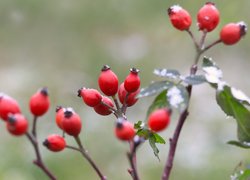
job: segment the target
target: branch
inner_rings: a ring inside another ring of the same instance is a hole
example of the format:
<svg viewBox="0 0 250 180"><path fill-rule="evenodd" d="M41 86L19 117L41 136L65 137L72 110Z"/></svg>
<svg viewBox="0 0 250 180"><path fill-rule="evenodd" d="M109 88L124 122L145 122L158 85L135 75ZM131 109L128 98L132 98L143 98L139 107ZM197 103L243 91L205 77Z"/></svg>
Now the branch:
<svg viewBox="0 0 250 180"><path fill-rule="evenodd" d="M79 136L75 137L74 137L79 147L79 149L71 146L67 146L67 147L80 152L82 155L90 164L96 172L100 178L102 180L107 180L107 178L102 174L100 170L95 163L91 158L88 153L83 146L79 137Z"/></svg>
<svg viewBox="0 0 250 180"><path fill-rule="evenodd" d="M134 140L129 142L130 146L130 152L127 152L127 156L131 167L132 168L128 170L128 171L132 177L133 179L134 180L140 180L139 175L138 177L136 158L136 151L138 147L142 142L141 138L137 136L135 136Z"/></svg>
<svg viewBox="0 0 250 180"><path fill-rule="evenodd" d="M181 113L175 130L172 138L169 139L170 143L169 151L167 161L163 172L162 179L163 180L169 180L169 178L173 165L174 158L176 150L176 148L180 133L185 122L189 113L188 110L189 105L187 108ZM217 44L221 42L221 40L218 40L205 47L204 46L206 36L206 32L203 32L203 36L201 38L200 43L199 45L193 36L193 35L191 31L187 30L187 31L191 37L195 45L197 52L194 60L194 64L191 67L190 71L190 75L195 75L197 71L197 65L199 61L201 55L206 51ZM189 99L191 98L192 92L192 85L187 86L187 88L189 95Z"/></svg>
<svg viewBox="0 0 250 180"><path fill-rule="evenodd" d="M45 165L43 162L40 152L39 147L39 145L37 141L37 138L32 135L28 132L27 131L26 136L29 140L33 146L35 151L36 157L36 159L32 162L36 165L52 180L56 180L56 178ZM36 133L36 129L34 129L35 135Z"/></svg>

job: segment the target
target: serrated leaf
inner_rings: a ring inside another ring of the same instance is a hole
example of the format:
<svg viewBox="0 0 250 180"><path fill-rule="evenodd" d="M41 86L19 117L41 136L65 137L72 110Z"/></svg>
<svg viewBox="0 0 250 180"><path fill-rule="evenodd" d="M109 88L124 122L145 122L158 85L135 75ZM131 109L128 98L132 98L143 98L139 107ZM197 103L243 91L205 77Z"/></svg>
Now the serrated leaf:
<svg viewBox="0 0 250 180"><path fill-rule="evenodd" d="M234 117L236 119L237 125L238 138L240 142L250 142L250 114L249 110L245 107L244 106L239 100L235 99L231 92L231 87L230 87L226 85L221 89L217 90L216 97L217 103L226 114L226 115Z"/></svg>
<svg viewBox="0 0 250 180"><path fill-rule="evenodd" d="M227 142L228 144L237 146L242 148L249 149L250 147L250 143L245 142L241 142L233 140Z"/></svg>
<svg viewBox="0 0 250 180"><path fill-rule="evenodd" d="M136 129L140 129L142 124L142 121L138 121L138 122L134 124L134 128Z"/></svg>
<svg viewBox="0 0 250 180"><path fill-rule="evenodd" d="M169 79L178 79L180 77L180 73L176 70L170 69L155 69L154 72L154 74L161 77L165 77Z"/></svg>
<svg viewBox="0 0 250 180"><path fill-rule="evenodd" d="M205 73L205 77L208 82L213 84L215 83L219 83L221 80L223 76L223 74L221 70L215 63L216 62L213 62L211 58L204 57L203 61L202 68Z"/></svg>
<svg viewBox="0 0 250 180"><path fill-rule="evenodd" d="M141 90L139 94L138 94L137 98L140 98L154 95L159 93L173 86L173 83L168 81L157 81L152 83L147 87L142 89Z"/></svg>
<svg viewBox="0 0 250 180"><path fill-rule="evenodd" d="M189 95L187 91L186 87L180 84L175 86L174 86L168 89L167 94L167 98L169 105L173 108L174 108L178 109L181 114L186 108L187 108L189 100Z"/></svg>
<svg viewBox="0 0 250 180"><path fill-rule="evenodd" d="M207 82L205 76L203 75L192 75L184 77L183 76L182 80L189 85L197 85Z"/></svg>
<svg viewBox="0 0 250 180"><path fill-rule="evenodd" d="M155 141L156 143L165 144L166 143L164 139L158 134L156 133L152 133L153 137L154 135Z"/></svg>
<svg viewBox="0 0 250 180"><path fill-rule="evenodd" d="M166 95L167 91L165 90L161 92L154 100L148 109L147 113L147 117L148 117L150 113L157 109L169 106L167 101L167 97Z"/></svg>
<svg viewBox="0 0 250 180"><path fill-rule="evenodd" d="M156 140L154 136L152 135L150 136L149 137L149 143L151 147L153 150L154 154L158 159L160 161L158 154L159 154L159 150L156 145Z"/></svg>

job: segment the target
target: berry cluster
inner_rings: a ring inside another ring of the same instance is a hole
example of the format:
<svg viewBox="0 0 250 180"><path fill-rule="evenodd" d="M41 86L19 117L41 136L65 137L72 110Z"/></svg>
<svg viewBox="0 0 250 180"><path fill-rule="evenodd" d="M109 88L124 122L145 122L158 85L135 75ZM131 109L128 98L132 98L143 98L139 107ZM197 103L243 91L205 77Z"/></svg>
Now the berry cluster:
<svg viewBox="0 0 250 180"><path fill-rule="evenodd" d="M20 107L17 101L13 98L5 94L1 94L0 97L0 116L6 123L7 130L13 135L18 136L24 135L28 130L28 120L21 113ZM50 101L49 101L47 88L43 88L39 90L30 98L29 105L30 112L36 117L44 115L48 110L50 105Z"/></svg>
<svg viewBox="0 0 250 180"><path fill-rule="evenodd" d="M98 84L101 91L104 95L101 94L98 90L86 88L84 87L78 90L78 96L82 98L83 102L88 106L92 107L96 113L105 116L110 115L112 112L117 118L116 125L114 131L117 138L121 140L128 141L133 139L135 135L135 130L133 124L129 121L127 119L125 115L127 107L134 105L137 101L137 96L140 91L140 78L138 74L139 70L135 68L131 68L130 72L123 82L119 86L119 81L117 75L113 72L109 66L105 65L102 69L100 74L98 78ZM117 93L120 104L116 97Z"/></svg>
<svg viewBox="0 0 250 180"><path fill-rule="evenodd" d="M205 32L205 33L213 31L217 26L219 24L220 18L220 14L214 3L210 2L208 2L198 11L197 16L197 23L199 30ZM226 25L221 29L220 34L220 41L224 43L226 45L232 45L238 42L246 33L246 24L243 22L239 22L237 23L230 23ZM175 6L171 6L168 10L168 14L171 22L173 26L177 29L182 31L184 30L189 31L189 29L192 23L192 19L191 16L188 11L184 9L181 6L177 5L173 5Z"/></svg>

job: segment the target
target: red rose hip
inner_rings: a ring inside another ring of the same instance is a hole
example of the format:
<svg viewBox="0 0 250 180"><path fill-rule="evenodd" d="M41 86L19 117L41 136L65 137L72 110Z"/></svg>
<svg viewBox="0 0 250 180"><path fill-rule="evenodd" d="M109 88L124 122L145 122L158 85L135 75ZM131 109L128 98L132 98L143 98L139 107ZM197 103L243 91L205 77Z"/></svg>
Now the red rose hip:
<svg viewBox="0 0 250 180"><path fill-rule="evenodd" d="M56 109L56 114L55 118L57 126L61 129L62 129L62 120L64 117L64 113L66 109L66 108L61 107L63 106L58 106Z"/></svg>
<svg viewBox="0 0 250 180"><path fill-rule="evenodd" d="M80 134L82 126L81 120L79 115L77 113L76 114L72 108L66 108L66 111L65 109L64 115L61 122L62 128L66 134L67 133L69 135L76 137Z"/></svg>
<svg viewBox="0 0 250 180"><path fill-rule="evenodd" d="M116 94L118 90L118 78L115 73L111 70L109 66L105 65L102 69L100 76L99 74L98 83L100 88L103 93L108 96L112 96Z"/></svg>
<svg viewBox="0 0 250 180"><path fill-rule="evenodd" d="M12 114L21 113L20 108L17 101L11 97L7 95L0 93L0 117L5 121L7 121L8 118L8 114Z"/></svg>
<svg viewBox="0 0 250 180"><path fill-rule="evenodd" d="M131 93L137 91L139 89L140 85L140 77L138 76L139 70L135 68L131 68L130 71L130 73L126 78L124 82L124 86L127 92Z"/></svg>
<svg viewBox="0 0 250 180"><path fill-rule="evenodd" d="M170 117L169 112L168 110L164 108L165 109L158 109L152 112L149 116L148 121L148 125L150 129L156 132L162 131L163 130L169 125L170 121Z"/></svg>
<svg viewBox="0 0 250 180"><path fill-rule="evenodd" d="M124 120L122 122L118 122L116 125L115 130L115 134L117 138L123 141L129 141L133 139L136 133L135 128L134 130L134 126L131 122Z"/></svg>
<svg viewBox="0 0 250 180"><path fill-rule="evenodd" d="M220 15L219 12L215 6L215 4L211 2L207 2L198 12L197 17L197 19L199 30L203 30L209 32L213 30L217 27L218 24L220 19Z"/></svg>
<svg viewBox="0 0 250 180"><path fill-rule="evenodd" d="M168 14L171 22L173 26L177 29L182 31L184 30L188 30L192 23L192 20L190 15L188 11L184 9L181 6L177 5L173 5L175 6L171 6L168 10Z"/></svg>
<svg viewBox="0 0 250 180"><path fill-rule="evenodd" d="M43 88L39 90L30 98L30 100L29 105L31 113L35 116L41 116L45 114L48 110L50 105L50 101L49 99L48 92L47 88Z"/></svg>
<svg viewBox="0 0 250 180"><path fill-rule="evenodd" d="M128 107L132 106L137 102L138 98L135 97L139 94L140 90L141 89L136 89L138 90L132 93L127 94L129 93L126 90L124 86L124 83L122 83L119 88L118 91L118 96L121 103L124 104L125 102L124 103L126 96L127 96L126 103L126 104ZM127 95L128 94L128 97Z"/></svg>
<svg viewBox="0 0 250 180"><path fill-rule="evenodd" d="M232 45L238 42L241 38L242 37L246 34L247 28L246 24L244 22L241 22L237 23L230 23L224 26L221 31L220 34L220 38L223 43L227 45Z"/></svg>
<svg viewBox="0 0 250 180"><path fill-rule="evenodd" d="M108 115L112 113L112 110L108 107L114 107L114 105L111 99L105 96L102 97L102 102L98 105L94 107L95 112L99 114L104 116Z"/></svg>
<svg viewBox="0 0 250 180"><path fill-rule="evenodd" d="M16 136L20 136L26 133L28 128L28 122L26 118L21 114L9 114L8 119L6 125L7 129L12 135Z"/></svg>
<svg viewBox="0 0 250 180"><path fill-rule="evenodd" d="M78 96L82 98L85 104L91 107L97 106L99 103L100 105L100 103L102 99L102 95L95 89L92 89L82 88L78 90Z"/></svg>
<svg viewBox="0 0 250 180"><path fill-rule="evenodd" d="M53 134L51 135L49 135L43 143L43 145L47 147L50 151L57 152L61 151L65 148L66 144L65 139L59 135Z"/></svg>

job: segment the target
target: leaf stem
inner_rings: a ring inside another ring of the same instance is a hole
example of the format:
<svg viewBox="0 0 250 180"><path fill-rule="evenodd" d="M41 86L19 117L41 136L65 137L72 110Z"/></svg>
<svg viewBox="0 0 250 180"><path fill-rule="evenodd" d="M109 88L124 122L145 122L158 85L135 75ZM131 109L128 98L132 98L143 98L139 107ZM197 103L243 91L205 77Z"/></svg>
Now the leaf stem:
<svg viewBox="0 0 250 180"><path fill-rule="evenodd" d="M85 159L89 162L92 167L96 172L100 178L102 180L107 180L107 179L102 173L95 163L91 158L88 153L88 151L84 148L82 144L79 136L75 137L74 137L76 142L79 147L79 149L71 146L66 146L69 148L80 152Z"/></svg>

